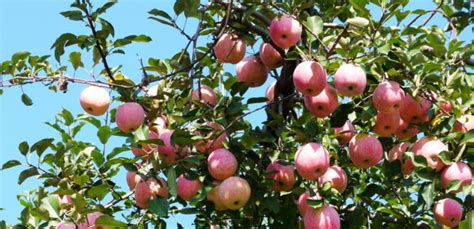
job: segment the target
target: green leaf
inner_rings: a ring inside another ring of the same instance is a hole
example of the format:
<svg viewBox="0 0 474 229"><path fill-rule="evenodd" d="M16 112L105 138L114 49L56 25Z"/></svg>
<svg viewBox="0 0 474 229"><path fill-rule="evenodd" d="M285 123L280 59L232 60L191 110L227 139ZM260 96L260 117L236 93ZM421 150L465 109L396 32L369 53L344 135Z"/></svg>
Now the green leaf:
<svg viewBox="0 0 474 229"><path fill-rule="evenodd" d="M308 33L308 38L309 42L316 40L316 37L313 36L313 34L317 36L323 31L323 21L321 17L317 16L310 16L312 17L308 17L306 21L302 23L309 29L310 33L309 35Z"/></svg>
<svg viewBox="0 0 474 229"><path fill-rule="evenodd" d="M45 210L49 213L49 217L60 219L59 208L59 200L57 196L53 196L53 195L42 199L41 202L40 208Z"/></svg>
<svg viewBox="0 0 474 229"><path fill-rule="evenodd" d="M474 130L470 130L469 132L465 133L463 138L460 143L461 144L473 143L474 141Z"/></svg>
<svg viewBox="0 0 474 229"><path fill-rule="evenodd" d="M162 198L153 198L155 199L150 199L148 200L149 208L152 213L156 214L160 217L167 217L168 215L169 206L169 202L166 200Z"/></svg>
<svg viewBox="0 0 474 229"><path fill-rule="evenodd" d="M277 213L280 211L280 207L279 203L278 198L274 197L266 197L263 202L272 212Z"/></svg>
<svg viewBox="0 0 474 229"><path fill-rule="evenodd" d="M155 16L160 16L169 20L172 20L172 18L169 14L162 10L157 9L153 9L148 12L148 13Z"/></svg>
<svg viewBox="0 0 474 229"><path fill-rule="evenodd" d="M310 199L308 198L306 201L309 206L314 209L321 208L323 206L323 202L322 200Z"/></svg>
<svg viewBox="0 0 474 229"><path fill-rule="evenodd" d="M94 11L94 15L98 15L97 16L104 13L111 7L117 3L117 0L110 0L102 6L97 9L95 13Z"/></svg>
<svg viewBox="0 0 474 229"><path fill-rule="evenodd" d="M167 171L167 180L170 194L174 196L175 198L177 195L177 187L176 176L176 172L174 168L172 167L170 167Z"/></svg>
<svg viewBox="0 0 474 229"><path fill-rule="evenodd" d="M105 226L113 228L125 228L129 227L124 223L116 220L112 217L108 215L102 215L96 220L95 225L101 226Z"/></svg>
<svg viewBox="0 0 474 229"><path fill-rule="evenodd" d="M465 220L460 223L459 225L459 229L470 229L474 228L474 210L467 213L466 212Z"/></svg>
<svg viewBox="0 0 474 229"><path fill-rule="evenodd" d="M23 93L21 97L22 102L27 106L29 106L33 105L33 103L31 99L27 94Z"/></svg>
<svg viewBox="0 0 474 229"><path fill-rule="evenodd" d="M359 17L353 17L355 18L351 18L347 20L347 23L360 27L365 27L369 25L369 20L365 18Z"/></svg>
<svg viewBox="0 0 474 229"><path fill-rule="evenodd" d="M14 167L22 164L20 163L22 162L20 162L16 160L8 160L10 161L5 162L2 167L1 170L3 170Z"/></svg>
<svg viewBox="0 0 474 229"><path fill-rule="evenodd" d="M84 17L81 11L77 10L72 10L74 11L69 11L61 12L60 14L69 19L75 21L79 21L83 20Z"/></svg>
<svg viewBox="0 0 474 229"><path fill-rule="evenodd" d="M91 198L96 198L103 199L105 196L109 191L109 185L107 184L99 184L101 185L94 186L90 189L88 190L87 195Z"/></svg>
<svg viewBox="0 0 474 229"><path fill-rule="evenodd" d="M60 58L63 53L64 55L64 47L67 46L78 43L77 42L77 36L71 33L65 33L58 37L51 47L52 48L50 49L55 48L55 59L59 62L60 62Z"/></svg>
<svg viewBox="0 0 474 229"><path fill-rule="evenodd" d="M428 183L424 185L421 191L421 194L423 199L426 204L426 207L429 208L430 208L433 202L433 200L435 196L435 186L433 181L432 183Z"/></svg>
<svg viewBox="0 0 474 229"><path fill-rule="evenodd" d="M32 176L39 175L39 173L35 166L25 170L20 173L18 180L18 184L22 184L26 179Z"/></svg>
<svg viewBox="0 0 474 229"><path fill-rule="evenodd" d="M48 148L53 144L51 143L55 140L52 138L47 138L39 141L32 145L30 152L32 152L36 151L39 157L40 155Z"/></svg>
<svg viewBox="0 0 474 229"><path fill-rule="evenodd" d="M20 143L19 146L19 151L20 151L22 155L26 155L27 154L29 150L29 146L27 142L25 141L24 141Z"/></svg>
<svg viewBox="0 0 474 229"><path fill-rule="evenodd" d="M451 182L450 182L447 187L446 192L449 193L453 191L459 190L462 184L463 183L459 180L455 180Z"/></svg>
<svg viewBox="0 0 474 229"><path fill-rule="evenodd" d="M31 55L31 53L27 51L19 51L21 52L16 52L16 53L12 55L11 62L13 65L17 64L20 60L24 60Z"/></svg>
<svg viewBox="0 0 474 229"><path fill-rule="evenodd" d="M69 55L69 60L71 63L75 71L79 67L84 67L84 65L81 59L81 53L79 52L71 52Z"/></svg>
<svg viewBox="0 0 474 229"><path fill-rule="evenodd" d="M72 113L68 110L64 108L63 108L62 112L58 115L62 117L63 117L64 121L64 123L66 126L70 126L74 121L74 117Z"/></svg>
<svg viewBox="0 0 474 229"><path fill-rule="evenodd" d="M106 144L108 140L111 136L112 134L111 130L109 126L101 126L98 131L97 136L98 136L100 141L102 144Z"/></svg>
<svg viewBox="0 0 474 229"><path fill-rule="evenodd" d="M266 102L269 100L265 97L252 97L254 98L250 98L247 100L247 104L260 103Z"/></svg>

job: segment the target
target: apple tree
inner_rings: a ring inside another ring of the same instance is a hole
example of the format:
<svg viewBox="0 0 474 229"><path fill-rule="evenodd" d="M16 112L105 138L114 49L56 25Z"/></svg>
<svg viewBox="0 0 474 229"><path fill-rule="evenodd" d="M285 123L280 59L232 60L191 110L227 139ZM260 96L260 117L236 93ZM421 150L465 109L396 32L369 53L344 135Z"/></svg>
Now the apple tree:
<svg viewBox="0 0 474 229"><path fill-rule="evenodd" d="M20 216L20 227L86 228L93 225L114 228L132 226L165 228L168 216L178 214L194 214L197 228L249 227L266 228L418 228L447 227L474 228L474 208L472 171L474 167L473 58L474 44L458 39L473 18L468 2L436 0L434 9L407 9L408 0L283 0L272 1L176 0L171 13L157 8L148 10L150 22L172 27L187 40L181 51L167 58L150 57L140 63L140 82L134 82L121 73L121 65L111 66L108 60L113 55L128 55L126 47L135 42L149 42L154 38L142 33L116 38L113 23L107 20L107 10L120 2L112 1L101 4L86 0L75 0L61 15L89 29L85 34L63 33L52 45L52 57L19 52L1 63L2 89L41 82L54 92L67 92L71 84L84 85L77 104L70 104L49 123L59 134L36 142L22 141L18 147L25 161L7 161L1 169L23 165L18 182L34 177L42 182L40 186L18 197L23 210ZM95 127L101 146L76 138L86 124ZM95 68L102 70L92 77L72 77L70 73L79 68ZM267 120L257 124L247 116L256 112L266 113ZM195 22L192 34L185 30L179 18ZM74 114L67 110L68 106L82 106L84 114ZM271 87L259 89L260 95L252 96L248 93L271 81ZM24 105L32 105L33 95L22 94ZM120 138L123 144L110 146L110 137ZM121 186L112 180L127 180L128 187ZM436 16L444 24L431 25ZM92 60L93 66L84 66L85 58ZM127 171L126 177L117 177L120 171ZM120 102L119 106L112 106L111 101Z"/></svg>

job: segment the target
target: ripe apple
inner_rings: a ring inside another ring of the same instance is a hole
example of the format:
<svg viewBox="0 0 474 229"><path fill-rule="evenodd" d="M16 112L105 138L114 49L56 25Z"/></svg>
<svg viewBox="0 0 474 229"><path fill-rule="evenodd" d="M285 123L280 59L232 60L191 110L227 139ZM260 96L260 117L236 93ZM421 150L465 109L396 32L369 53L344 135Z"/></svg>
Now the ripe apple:
<svg viewBox="0 0 474 229"><path fill-rule="evenodd" d="M293 73L293 82L297 90L306 96L316 96L321 93L325 88L327 84L327 75L325 71L321 65L317 62L313 61L304 61L298 64Z"/></svg>
<svg viewBox="0 0 474 229"><path fill-rule="evenodd" d="M80 103L85 112L86 112L92 115L97 116L103 115L108 110L111 100L110 102L110 97L108 92L104 89L96 86L89 86L82 91L80 95Z"/></svg>
<svg viewBox="0 0 474 229"><path fill-rule="evenodd" d="M391 162L397 160L401 161L401 170L404 175L407 175L411 173L414 169L414 164L408 159L404 161L403 157L408 148L409 148L410 144L409 142L401 142L393 147L389 152L388 155L388 161Z"/></svg>
<svg viewBox="0 0 474 229"><path fill-rule="evenodd" d="M141 156L143 160L147 160L149 157L151 155L156 152L157 152L157 145L155 144L144 144L139 147L141 148L132 147L131 150L135 157L136 156ZM159 137L160 136L156 133L152 131L149 131L148 139L158 139Z"/></svg>
<svg viewBox="0 0 474 229"><path fill-rule="evenodd" d="M364 71L360 66L353 64L344 64L339 67L334 76L334 81L337 92L342 95L350 97L360 95L363 93L366 86L366 75Z"/></svg>
<svg viewBox="0 0 474 229"><path fill-rule="evenodd" d="M217 190L217 194L225 207L229 209L236 210L244 207L247 203L251 195L251 188L248 182L244 179L237 176L233 176L226 179L219 185L219 189Z"/></svg>
<svg viewBox="0 0 474 229"><path fill-rule="evenodd" d="M236 70L237 80L244 83L250 87L258 87L264 84L268 77L268 69L263 63L257 56L247 56L241 61L236 65Z"/></svg>
<svg viewBox="0 0 474 229"><path fill-rule="evenodd" d="M439 154L444 151L448 151L448 147L442 142L438 139L431 137L425 136L415 142L412 148L413 153L416 155L420 155L425 157L427 161L428 166L429 166L437 171L441 171L441 170L445 165L439 158Z"/></svg>
<svg viewBox="0 0 474 229"><path fill-rule="evenodd" d="M331 186L340 192L340 194L344 192L347 186L348 180L346 172L340 167L338 165L334 165L329 167L325 173L319 178L319 184L322 186L324 183L329 182L333 185Z"/></svg>
<svg viewBox="0 0 474 229"><path fill-rule="evenodd" d="M135 172L127 171L126 176L127 185L128 185L130 190L134 190L138 182L139 183L141 181L141 177L137 174Z"/></svg>
<svg viewBox="0 0 474 229"><path fill-rule="evenodd" d="M104 229L109 227L101 226L97 226L95 225L96 221L99 217L103 215L101 212L95 212L87 214L86 221L86 222L79 224L79 229L87 229L91 228L98 229Z"/></svg>
<svg viewBox="0 0 474 229"><path fill-rule="evenodd" d="M328 85L327 85L321 93L316 96L304 96L304 103L309 112L316 116L316 117L323 118L330 116L338 107L339 103L336 91Z"/></svg>
<svg viewBox="0 0 474 229"><path fill-rule="evenodd" d="M379 111L376 116L376 121L375 126L374 126L372 131L380 136L384 137L388 137L397 132L399 127L400 121L400 116L398 112L388 113L383 113Z"/></svg>
<svg viewBox="0 0 474 229"><path fill-rule="evenodd" d="M146 181L142 180L136 185L135 190L135 195L136 205L139 207L144 209L148 209L148 201L149 199L153 199L157 197L161 197L167 199L169 194L168 193L168 189L167 185L165 181L159 177L155 177L157 178L149 178Z"/></svg>
<svg viewBox="0 0 474 229"><path fill-rule="evenodd" d="M167 124L168 122L166 117L161 115L162 116L158 116L152 120L149 124L149 130L154 132L159 133L162 129L166 129L168 124Z"/></svg>
<svg viewBox="0 0 474 229"><path fill-rule="evenodd" d="M310 199L317 200L322 198L319 195L317 190L315 189L314 191L316 195L315 196L311 196L309 191L306 191L299 196L297 203L298 210L301 216L304 217L305 213L312 208L307 204L307 200Z"/></svg>
<svg viewBox="0 0 474 229"><path fill-rule="evenodd" d="M297 151L295 155L295 161L296 169L301 176L305 179L310 180L316 180L325 173L329 166L329 154L327 150L320 144L311 142L304 145L300 147Z"/></svg>
<svg viewBox="0 0 474 229"><path fill-rule="evenodd" d="M72 197L69 195L63 195L62 197L58 195L57 195L59 202L60 205L72 205L73 203Z"/></svg>
<svg viewBox="0 0 474 229"><path fill-rule="evenodd" d="M452 193L456 193L462 190L462 186L470 184L472 183L472 175L471 168L466 164L462 162L457 162L450 165L445 168L444 169L441 174L441 183L444 188L447 189L450 183L453 181L459 180L461 183L461 185L458 190L454 190L450 192Z"/></svg>
<svg viewBox="0 0 474 229"><path fill-rule="evenodd" d="M163 141L163 145L157 145L158 153L161 159L165 161L168 164L172 164L175 162L176 158L176 152L178 151L178 147L177 146L172 144L171 142L171 138L173 134L173 130L163 129L159 134L159 139Z"/></svg>
<svg viewBox="0 0 474 229"><path fill-rule="evenodd" d="M228 63L235 64L242 60L245 54L246 48L246 44L244 39L240 39L236 34L224 33L219 39L213 49L215 55L217 60L222 63Z"/></svg>
<svg viewBox="0 0 474 229"><path fill-rule="evenodd" d="M186 201L191 201L197 194L202 187L202 182L198 179L187 179L186 175L182 175L178 177L177 184L177 193L179 197Z"/></svg>
<svg viewBox="0 0 474 229"><path fill-rule="evenodd" d="M321 207L322 208L314 209L309 209L305 214L303 218L305 227L305 229L339 229L340 227L340 219L339 215L335 209L330 206L326 204Z"/></svg>
<svg viewBox="0 0 474 229"><path fill-rule="evenodd" d="M461 205L455 200L450 198L446 198L436 202L434 206L434 216L437 223L448 227L456 227L459 223L461 219L463 211L463 209Z"/></svg>
<svg viewBox="0 0 474 229"><path fill-rule="evenodd" d="M402 138L410 138L416 136L419 132L419 131L418 127L414 126L413 126L408 122L401 118L400 117L399 126L397 131L395 134L397 137Z"/></svg>
<svg viewBox="0 0 474 229"><path fill-rule="evenodd" d="M446 114L451 113L453 111L453 107L451 102L443 101L445 102L440 103L439 106L441 111Z"/></svg>
<svg viewBox="0 0 474 229"><path fill-rule="evenodd" d="M337 139L340 145L344 145L348 143L355 133L355 129L350 120L347 120L342 127L338 127L334 128L334 131L337 136Z"/></svg>
<svg viewBox="0 0 474 229"><path fill-rule="evenodd" d="M212 107L214 107L217 103L217 96L213 89L210 87L206 85L201 85L201 98L199 95L199 89L196 89L192 91L192 100L199 101L202 103L210 105Z"/></svg>
<svg viewBox="0 0 474 229"><path fill-rule="evenodd" d="M234 155L228 150L221 148L223 149L218 149L214 151L209 155L208 160L208 171L212 177L218 180L223 180L235 174L238 168L238 162Z"/></svg>
<svg viewBox="0 0 474 229"><path fill-rule="evenodd" d="M222 201L218 195L218 191L220 186L220 182L214 182L216 186L213 187L207 194L207 199L212 202L214 203L215 209L215 210L220 211L226 210L227 208L228 207L224 206Z"/></svg>
<svg viewBox="0 0 474 229"><path fill-rule="evenodd" d="M283 15L280 17L275 17L272 21L270 27L270 38L277 46L281 48L286 49L295 45L301 38L302 31L302 27L300 23L295 19L291 16L287 15Z"/></svg>
<svg viewBox="0 0 474 229"><path fill-rule="evenodd" d="M401 118L405 120L406 122L416 124L420 124L429 121L428 109L430 108L431 104L429 101L421 97L417 98L421 101L419 102L415 101L415 100L411 95L407 94L406 94L403 101L402 105L399 111L400 113Z"/></svg>
<svg viewBox="0 0 474 229"><path fill-rule="evenodd" d="M145 113L143 109L140 104L133 102L128 102L119 106L116 113L115 119L118 127L121 131L125 133L129 133L135 131L144 121L145 116L144 118Z"/></svg>
<svg viewBox="0 0 474 229"><path fill-rule="evenodd" d="M272 102L274 98L274 92L276 84L276 81L272 83L266 90L265 95L268 101L266 102L268 103Z"/></svg>
<svg viewBox="0 0 474 229"><path fill-rule="evenodd" d="M272 187L273 190L278 191L290 191L293 187L296 181L294 174L294 166L292 165L284 165L279 162L280 161L276 161L271 163L267 166L266 171L269 175L268 178L274 180L274 184Z"/></svg>
<svg viewBox="0 0 474 229"><path fill-rule="evenodd" d="M198 141L194 144L197 150L202 153L211 152L218 149L223 147L223 142L227 140L227 135L225 131L225 128L220 124L216 122L204 122L201 126L206 126L211 128L212 130L208 132L206 136L203 137L206 139ZM195 131L195 135L201 135L201 131Z"/></svg>
<svg viewBox="0 0 474 229"><path fill-rule="evenodd" d="M262 61L267 68L271 69L279 67L282 63L283 60L279 52L269 43L262 43L260 47L259 54L259 56Z"/></svg>
<svg viewBox="0 0 474 229"><path fill-rule="evenodd" d="M465 133L473 129L474 129L474 115L470 114L464 114L466 115L462 115L459 119L457 119L454 126L454 130L458 132Z"/></svg>
<svg viewBox="0 0 474 229"><path fill-rule="evenodd" d="M365 134L358 134L353 137L349 143L349 155L351 160L357 167L362 168L368 168L377 165L382 158L383 154L383 149L381 144L379 140L371 135Z"/></svg>
<svg viewBox="0 0 474 229"><path fill-rule="evenodd" d="M74 223L70 223L62 221L61 222L57 224L55 228L58 229L76 229L76 225L72 224Z"/></svg>
<svg viewBox="0 0 474 229"><path fill-rule="evenodd" d="M402 105L404 100L405 93L400 87L398 83L393 81L386 81L379 84L376 88L373 93L372 101L375 108L379 111L385 113L391 113L398 112Z"/></svg>

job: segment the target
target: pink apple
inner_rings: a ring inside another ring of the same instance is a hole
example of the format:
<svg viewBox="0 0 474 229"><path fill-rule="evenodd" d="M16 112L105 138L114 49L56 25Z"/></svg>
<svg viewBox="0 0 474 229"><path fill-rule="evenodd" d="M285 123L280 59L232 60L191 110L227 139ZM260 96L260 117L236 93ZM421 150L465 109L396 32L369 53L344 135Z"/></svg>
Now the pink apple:
<svg viewBox="0 0 474 229"><path fill-rule="evenodd" d="M442 142L440 140L433 137L428 137L426 136L416 141L412 148L413 153L416 155L423 156L426 158L428 166L436 170L437 171L441 171L441 170L445 165L439 158L439 154L444 151L448 151L448 147Z"/></svg>
<svg viewBox="0 0 474 229"><path fill-rule="evenodd" d="M202 187L202 182L198 179L189 179L184 175L182 175L178 177L177 184L177 193L179 197L186 201L191 201L197 194Z"/></svg>
<svg viewBox="0 0 474 229"><path fill-rule="evenodd" d="M222 63L230 63L235 64L242 60L245 54L246 48L246 44L244 39L240 39L236 34L224 33L219 39L213 49L217 60Z"/></svg>
<svg viewBox="0 0 474 229"><path fill-rule="evenodd" d="M305 229L339 229L340 227L340 217L336 210L330 206L326 204L327 205L323 205L321 208L315 209L309 209L305 214L303 218L304 220Z"/></svg>
<svg viewBox="0 0 474 229"><path fill-rule="evenodd" d="M316 117L323 118L330 116L338 107L339 103L336 91L328 85L327 85L321 93L316 96L304 96L304 103L309 112L316 116Z"/></svg>
<svg viewBox="0 0 474 229"><path fill-rule="evenodd" d="M277 46L281 48L286 49L295 45L301 38L302 31L302 27L300 23L295 19L291 16L287 15L283 15L280 17L275 17L272 21L270 27L270 38Z"/></svg>
<svg viewBox="0 0 474 229"><path fill-rule="evenodd" d="M272 102L274 98L274 92L276 84L276 81L272 83L266 90L265 95L268 101L266 102L268 103Z"/></svg>
<svg viewBox="0 0 474 229"><path fill-rule="evenodd" d="M399 127L400 121L400 116L398 112L388 113L381 113L380 111L377 113L375 126L373 128L373 132L383 137L388 137L397 132Z"/></svg>
<svg viewBox="0 0 474 229"><path fill-rule="evenodd" d="M212 88L206 85L201 85L201 95L199 95L199 89L196 89L192 91L192 100L199 101L202 103L207 104L213 107L217 104L217 96L216 94Z"/></svg>
<svg viewBox="0 0 474 229"><path fill-rule="evenodd" d="M355 133L355 129L350 120L347 120L342 127L338 127L334 128L334 131L337 136L337 139L340 145L344 145L348 143Z"/></svg>
<svg viewBox="0 0 474 229"><path fill-rule="evenodd" d="M57 195L59 202L60 205L72 205L73 203L72 197L69 195L65 195L61 197L58 195Z"/></svg>
<svg viewBox="0 0 474 229"><path fill-rule="evenodd" d="M146 209L148 209L148 200L153 199L157 197L161 197L167 199L169 194L168 193L168 188L166 182L162 179L158 177L156 179L154 178L150 178L149 177L147 181L142 180L136 185L135 190L135 195L136 205L141 208Z"/></svg>
<svg viewBox="0 0 474 229"><path fill-rule="evenodd" d="M258 87L264 84L268 77L268 69L263 63L257 56L247 56L241 61L236 65L236 70L237 80L244 83L250 87Z"/></svg>
<svg viewBox="0 0 474 229"><path fill-rule="evenodd" d="M175 162L176 158L176 152L178 151L178 147L177 146L172 144L171 142L171 138L173 134L173 130L164 129L160 132L159 137L159 139L163 141L163 145L158 145L157 147L160 158L168 164L172 164Z"/></svg>
<svg viewBox="0 0 474 229"><path fill-rule="evenodd" d="M402 138L410 138L415 136L419 133L419 129L415 126L412 126L406 121L401 118L400 117L399 126L397 131L395 134L397 137Z"/></svg>
<svg viewBox="0 0 474 229"><path fill-rule="evenodd" d="M238 168L238 162L234 155L228 150L221 148L223 149L218 149L214 151L209 155L208 160L208 171L212 177L218 180L223 180L235 174Z"/></svg>
<svg viewBox="0 0 474 229"><path fill-rule="evenodd" d="M323 183L329 182L333 185L331 186L340 192L340 194L344 192L347 186L348 180L346 172L340 167L338 165L334 165L329 167L325 173L319 179L319 183L321 186L325 184Z"/></svg>
<svg viewBox="0 0 474 229"><path fill-rule="evenodd" d="M388 155L388 161L391 162L397 160L401 161L401 170L404 175L408 175L409 174L414 170L414 166L410 159L406 159L404 162L403 157L408 148L409 148L410 144L409 142L401 142L393 147L389 152Z"/></svg>
<svg viewBox="0 0 474 229"><path fill-rule="evenodd" d="M68 223L63 221L61 222L58 224L57 224L55 228L58 229L76 229L76 225L72 224L74 223Z"/></svg>
<svg viewBox="0 0 474 229"><path fill-rule="evenodd" d="M325 173L329 166L329 154L327 150L320 144L316 143L307 143L298 149L295 155L295 161L296 169L301 176L305 179L310 180L316 180Z"/></svg>
<svg viewBox="0 0 474 229"><path fill-rule="evenodd" d="M447 189L450 183L457 180L461 182L461 187L457 190L453 190L452 193L456 193L462 190L462 187L465 185L472 184L472 175L471 168L466 164L462 162L456 162L444 168L441 174L441 183L444 188Z"/></svg>
<svg viewBox="0 0 474 229"><path fill-rule="evenodd" d="M226 210L227 208L228 207L224 206L222 201L218 195L220 184L219 182L214 182L216 186L210 190L207 194L207 199L210 201L214 203L215 209L215 210L220 211Z"/></svg>
<svg viewBox="0 0 474 229"><path fill-rule="evenodd" d="M110 102L110 97L108 92L104 89L96 86L89 86L82 91L80 97L80 103L83 109L88 113L95 116L99 116L104 114L108 110L111 100Z"/></svg>
<svg viewBox="0 0 474 229"><path fill-rule="evenodd" d="M167 118L164 116L158 116L152 120L149 124L149 128L151 132L152 131L158 133L163 129L166 129L168 124Z"/></svg>
<svg viewBox="0 0 474 229"><path fill-rule="evenodd" d="M337 92L342 95L350 97L360 95L363 93L366 86L366 75L364 71L360 66L353 64L344 64L339 67L334 76L334 81Z"/></svg>
<svg viewBox="0 0 474 229"><path fill-rule="evenodd" d="M460 223L463 212L463 208L462 207L456 200L450 198L446 198L436 202L433 210L435 219L437 223L448 227L455 227Z"/></svg>
<svg viewBox="0 0 474 229"><path fill-rule="evenodd" d="M451 102L445 102L447 101L440 103L439 106L440 110L444 113L447 114L452 112L453 111L453 107Z"/></svg>
<svg viewBox="0 0 474 229"><path fill-rule="evenodd" d="M404 97L403 103L399 111L400 113L401 118L405 120L406 122L416 124L420 124L429 121L428 109L430 108L431 104L429 101L421 97L418 97L420 101L420 102L415 101L410 95L406 94Z"/></svg>
<svg viewBox="0 0 474 229"><path fill-rule="evenodd" d="M109 227L101 226L96 226L96 221L99 217L103 215L101 212L95 212L87 214L86 221L87 222L82 223L79 225L79 229L88 229L92 228L97 229L105 229Z"/></svg>
<svg viewBox="0 0 474 229"><path fill-rule="evenodd" d="M470 114L464 114L466 115L462 115L459 119L457 119L454 126L454 130L458 132L465 133L473 129L474 129L474 115Z"/></svg>
<svg viewBox="0 0 474 229"><path fill-rule="evenodd" d="M405 93L400 87L398 83L393 81L386 81L379 84L376 88L373 93L372 101L375 108L379 111L385 113L391 113L398 112L402 105L404 101L404 97Z"/></svg>
<svg viewBox="0 0 474 229"><path fill-rule="evenodd" d="M244 179L237 176L227 177L219 186L219 189L217 190L217 194L225 207L229 209L236 210L241 208L245 206L250 198L251 194L251 188L248 182Z"/></svg>
<svg viewBox="0 0 474 229"><path fill-rule="evenodd" d="M140 104L133 102L128 102L119 106L116 113L115 119L118 127L121 131L125 133L129 133L134 131L139 127L141 126L144 121L145 117L144 118L145 113L143 109Z"/></svg>
<svg viewBox="0 0 474 229"><path fill-rule="evenodd" d="M136 156L140 156L143 158L141 159L147 160L149 157L151 155L156 152L157 152L157 145L155 144L142 144L140 148L132 147L131 149L132 153ZM150 131L148 137L148 139L158 139L159 137L160 136L156 133L152 131Z"/></svg>
<svg viewBox="0 0 474 229"><path fill-rule="evenodd" d="M292 165L284 165L279 162L280 161L276 161L271 163L267 166L266 171L269 175L268 178L274 180L274 184L272 187L273 190L278 191L290 191L293 187L296 181L294 174L294 166Z"/></svg>
<svg viewBox="0 0 474 229"><path fill-rule="evenodd" d="M218 149L223 147L223 142L225 142L227 138L227 133L226 135L225 129L222 125L216 122L204 122L201 126L206 126L211 128L212 130L208 132L206 136L202 136L206 139L196 142L195 145L196 149L200 152L202 153L211 152ZM197 131L196 130L195 135L201 135L201 131Z"/></svg>
<svg viewBox="0 0 474 229"><path fill-rule="evenodd" d="M130 190L134 190L138 182L139 183L141 181L141 177L137 174L134 172L127 171L126 176L127 185L128 185Z"/></svg>
<svg viewBox="0 0 474 229"><path fill-rule="evenodd" d="M322 93L325 88L327 84L327 75L325 71L322 66L318 63L314 61L304 61L298 64L293 73L293 82L297 90L306 96L316 96L321 93Z"/></svg>
<svg viewBox="0 0 474 229"><path fill-rule="evenodd" d="M381 144L379 140L371 135L365 134L358 134L353 137L349 143L349 155L352 162L359 168L369 168L378 164L378 162L382 159L383 153L383 149Z"/></svg>
<svg viewBox="0 0 474 229"><path fill-rule="evenodd" d="M260 47L259 54L260 58L267 68L272 69L280 66L281 65L283 60L280 54L271 44L267 43L262 43Z"/></svg>
<svg viewBox="0 0 474 229"><path fill-rule="evenodd" d="M304 217L305 213L310 209L312 209L307 203L307 201L308 199L317 200L322 198L319 195L317 190L314 190L315 194L316 194L315 196L311 196L309 191L307 191L301 194L298 199L297 204L298 210L301 216Z"/></svg>

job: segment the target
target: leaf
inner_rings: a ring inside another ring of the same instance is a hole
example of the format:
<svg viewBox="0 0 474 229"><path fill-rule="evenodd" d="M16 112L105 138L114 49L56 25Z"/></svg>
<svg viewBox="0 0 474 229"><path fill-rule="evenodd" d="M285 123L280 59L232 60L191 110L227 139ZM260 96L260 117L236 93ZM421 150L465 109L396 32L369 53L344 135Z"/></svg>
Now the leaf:
<svg viewBox="0 0 474 229"><path fill-rule="evenodd" d="M117 0L110 0L102 6L97 9L95 13L94 11L94 15L99 15L104 13L111 7L117 3Z"/></svg>
<svg viewBox="0 0 474 229"><path fill-rule="evenodd" d="M453 191L460 190L460 188L462 184L463 183L459 180L453 180L455 181L451 181L448 185L447 189L446 190L447 193L449 193Z"/></svg>
<svg viewBox="0 0 474 229"><path fill-rule="evenodd" d="M83 20L84 17L81 11L77 10L72 10L74 11L69 11L61 12L60 14L69 19L75 21L79 21Z"/></svg>
<svg viewBox="0 0 474 229"><path fill-rule="evenodd" d="M433 202L434 196L435 198L435 192L434 190L435 186L433 181L432 183L428 183L424 185L421 191L421 193L422 197L426 204L426 207L429 208L430 208Z"/></svg>
<svg viewBox="0 0 474 229"><path fill-rule="evenodd" d="M84 65L81 59L81 53L79 52L71 52L69 55L69 60L73 66L74 70L77 70L78 67L84 67Z"/></svg>
<svg viewBox="0 0 474 229"><path fill-rule="evenodd" d="M321 208L323 206L323 202L322 200L310 199L308 198L306 201L309 206L314 209Z"/></svg>
<svg viewBox="0 0 474 229"><path fill-rule="evenodd" d="M101 126L98 131L97 136L98 136L100 141L102 144L106 144L109 138L111 137L112 133L109 126Z"/></svg>
<svg viewBox="0 0 474 229"><path fill-rule="evenodd" d="M105 195L109 192L109 185L107 184L99 184L101 185L94 186L88 190L87 195L91 198L96 198L103 199Z"/></svg>
<svg viewBox="0 0 474 229"><path fill-rule="evenodd" d="M312 17L308 17L307 19L303 24L309 29L310 33L308 37L310 43L316 39L313 35L313 34L317 36L318 35L323 31L323 21L321 17L317 16L310 16Z"/></svg>
<svg viewBox="0 0 474 229"><path fill-rule="evenodd" d="M22 155L26 155L27 154L29 150L29 146L27 142L25 141L24 141L20 143L19 146L19 151L20 151Z"/></svg>
<svg viewBox="0 0 474 229"><path fill-rule="evenodd" d="M105 215L102 215L98 218L97 219L96 218L95 225L102 226L107 226L113 228L127 228L127 224L124 223L116 220L112 217L104 214Z"/></svg>
<svg viewBox="0 0 474 229"><path fill-rule="evenodd" d="M265 198L263 202L272 212L277 213L280 211L280 204L279 206L278 198L274 197L267 197L269 198Z"/></svg>
<svg viewBox="0 0 474 229"><path fill-rule="evenodd" d="M174 6L174 10L176 14L177 15L178 15L182 12L184 12L185 17L193 17L197 16L199 12L200 0L177 0Z"/></svg>
<svg viewBox="0 0 474 229"><path fill-rule="evenodd" d="M52 48L50 49L55 48L55 59L59 62L60 62L60 58L63 53L64 55L64 47L67 46L77 43L77 36L71 33L65 33L58 37L51 47Z"/></svg>
<svg viewBox="0 0 474 229"><path fill-rule="evenodd" d="M36 151L39 157L47 148L48 148L53 144L51 143L55 140L52 138L47 138L39 141L32 145L31 148L30 152L32 152Z"/></svg>
<svg viewBox="0 0 474 229"><path fill-rule="evenodd" d="M22 164L20 163L22 162L20 162L16 160L8 160L10 161L5 162L2 167L1 170L3 170L14 167Z"/></svg>
<svg viewBox="0 0 474 229"><path fill-rule="evenodd" d="M167 217L168 215L169 206L169 202L166 200L162 198L153 198L155 199L150 199L148 200L149 208L152 213L156 214L160 217Z"/></svg>
<svg viewBox="0 0 474 229"><path fill-rule="evenodd" d="M170 167L167 171L167 180L170 194L174 196L175 198L177 195L177 187L176 176L176 172L174 168L172 167Z"/></svg>
<svg viewBox="0 0 474 229"><path fill-rule="evenodd" d="M60 218L59 209L59 204L60 206L59 200L57 196L49 196L47 197L42 199L41 202L40 208L45 210L49 213L49 217L57 218L58 219Z"/></svg>
<svg viewBox="0 0 474 229"><path fill-rule="evenodd" d="M360 27L365 27L369 25L369 20L365 18L359 17L353 17L355 18L351 18L347 20L347 23Z"/></svg>
<svg viewBox="0 0 474 229"><path fill-rule="evenodd" d="M148 12L148 13L155 16L160 16L167 19L172 20L172 18L169 14L164 11L157 9L153 9Z"/></svg>
<svg viewBox="0 0 474 229"><path fill-rule="evenodd" d="M260 103L266 102L269 100L265 97L252 97L254 98L250 98L247 100L247 104Z"/></svg>
<svg viewBox="0 0 474 229"><path fill-rule="evenodd" d="M39 173L35 166L30 168L25 170L23 170L20 174L18 180L18 184L22 184L26 179L32 176L39 175Z"/></svg>
<svg viewBox="0 0 474 229"><path fill-rule="evenodd" d="M68 110L64 108L63 108L62 112L58 115L62 117L63 117L64 121L64 123L66 126L70 126L74 121L74 117L72 113Z"/></svg>
<svg viewBox="0 0 474 229"><path fill-rule="evenodd" d="M474 141L474 130L470 130L469 132L465 133L463 138L460 143L461 144L473 143Z"/></svg>
<svg viewBox="0 0 474 229"><path fill-rule="evenodd" d="M21 97L22 102L27 106L29 106L33 105L33 103L31 99L27 94L23 93Z"/></svg>
<svg viewBox="0 0 474 229"><path fill-rule="evenodd" d="M466 213L465 220L460 223L459 225L459 229L470 229L474 228L474 211L469 211L471 212Z"/></svg>

